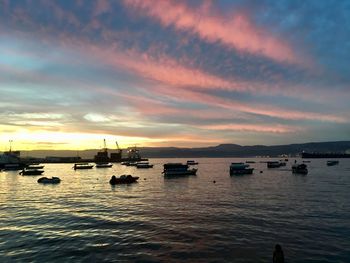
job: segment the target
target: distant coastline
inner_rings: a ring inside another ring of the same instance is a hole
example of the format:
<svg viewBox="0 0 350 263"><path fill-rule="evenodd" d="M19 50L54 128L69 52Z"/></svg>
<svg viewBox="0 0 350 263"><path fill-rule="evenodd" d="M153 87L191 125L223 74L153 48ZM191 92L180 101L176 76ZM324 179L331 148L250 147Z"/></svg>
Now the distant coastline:
<svg viewBox="0 0 350 263"><path fill-rule="evenodd" d="M209 158L232 157L251 157L264 156L275 157L284 155L287 156L299 156L302 152L335 153L350 153L350 141L335 141L333 142L314 142L298 144L278 145L269 146L261 145L244 146L235 144L222 144L215 146L208 147L190 148L164 147L140 147L138 148L144 158L177 158L202 157ZM43 158L48 156L59 157L74 157L78 156L85 159L93 158L93 157L99 149L91 149L82 151L70 150L43 150L21 151L21 157L28 157ZM115 151L115 149L107 149L111 152Z"/></svg>

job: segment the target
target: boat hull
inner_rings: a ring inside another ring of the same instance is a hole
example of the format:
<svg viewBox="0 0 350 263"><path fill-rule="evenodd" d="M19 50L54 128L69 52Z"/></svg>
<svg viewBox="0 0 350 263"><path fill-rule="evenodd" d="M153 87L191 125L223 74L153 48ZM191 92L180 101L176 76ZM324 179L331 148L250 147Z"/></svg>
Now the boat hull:
<svg viewBox="0 0 350 263"><path fill-rule="evenodd" d="M181 176L196 175L197 171L197 169L191 169L193 170L181 171L164 171L163 173L165 177L174 177Z"/></svg>
<svg viewBox="0 0 350 263"><path fill-rule="evenodd" d="M40 175L45 172L41 170L25 170L27 171L22 171L18 174L23 175Z"/></svg>
<svg viewBox="0 0 350 263"><path fill-rule="evenodd" d="M139 178L139 177L128 176L124 178L118 177L120 178L111 179L110 182L111 185L128 184L136 183Z"/></svg>
<svg viewBox="0 0 350 263"><path fill-rule="evenodd" d="M114 165L113 164L105 165L99 165L97 163L95 167L98 168L110 168Z"/></svg>
<svg viewBox="0 0 350 263"><path fill-rule="evenodd" d="M230 175L232 176L241 175L252 174L254 169L255 168L247 168L245 169L240 169L238 170L234 169L230 169Z"/></svg>
<svg viewBox="0 0 350 263"><path fill-rule="evenodd" d="M308 173L308 169L292 169L292 173L294 174L298 174L307 175Z"/></svg>
<svg viewBox="0 0 350 263"><path fill-rule="evenodd" d="M39 178L37 181L38 183L45 184L59 184L61 182L60 178L56 177L49 178L45 177L41 177L43 178Z"/></svg>
<svg viewBox="0 0 350 263"><path fill-rule="evenodd" d="M136 167L139 169L144 169L153 168L153 165L137 165Z"/></svg>
<svg viewBox="0 0 350 263"><path fill-rule="evenodd" d="M92 169L93 167L93 165L89 166L85 166L77 167L73 167L74 170L79 170Z"/></svg>

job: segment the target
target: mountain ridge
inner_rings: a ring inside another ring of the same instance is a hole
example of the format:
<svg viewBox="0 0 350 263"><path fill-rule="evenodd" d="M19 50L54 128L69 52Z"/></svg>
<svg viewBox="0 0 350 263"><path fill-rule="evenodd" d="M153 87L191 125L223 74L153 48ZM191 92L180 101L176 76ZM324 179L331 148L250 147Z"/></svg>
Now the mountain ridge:
<svg viewBox="0 0 350 263"><path fill-rule="evenodd" d="M350 141L332 141L328 142L314 142L280 145L274 145L270 146L266 145L252 145L244 146L236 144L221 144L214 146L190 148L168 147L138 147L143 158L162 158L181 157L185 158L192 157L237 157L276 156L284 154L289 155L297 155L304 151L307 152L345 152L350 150ZM42 150L22 151L21 156L24 157L38 157L55 156L64 157L79 156L83 158L92 158L101 149L89 149L80 151L72 150ZM110 153L116 151L115 149L109 149Z"/></svg>

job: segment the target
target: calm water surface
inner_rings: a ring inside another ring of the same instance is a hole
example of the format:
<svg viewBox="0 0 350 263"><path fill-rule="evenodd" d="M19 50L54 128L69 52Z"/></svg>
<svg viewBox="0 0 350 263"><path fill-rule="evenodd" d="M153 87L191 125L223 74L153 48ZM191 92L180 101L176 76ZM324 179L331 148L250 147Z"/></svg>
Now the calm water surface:
<svg viewBox="0 0 350 263"><path fill-rule="evenodd" d="M155 159L149 160L156 165L153 169L138 169L115 164L112 169L86 170L74 171L71 164L45 164L45 176L59 176L63 181L58 185L41 185L36 182L39 177L21 176L14 172L0 172L0 262L26 261L45 262L51 261L102 262L120 261L125 262L176 262L180 261L197 262L271 262L274 244L281 243L287 262L350 262L350 160L340 160L339 166L327 167L326 160L313 160L308 164L309 172L308 176L293 175L290 170L292 158L284 168L268 169L262 159L255 159L254 174L238 177L229 177L229 164L234 161L244 161L249 159L199 159L199 175L182 178L166 179L161 175L162 163L187 160L175 159ZM108 182L111 176L125 173L141 176L138 184L111 187Z"/></svg>

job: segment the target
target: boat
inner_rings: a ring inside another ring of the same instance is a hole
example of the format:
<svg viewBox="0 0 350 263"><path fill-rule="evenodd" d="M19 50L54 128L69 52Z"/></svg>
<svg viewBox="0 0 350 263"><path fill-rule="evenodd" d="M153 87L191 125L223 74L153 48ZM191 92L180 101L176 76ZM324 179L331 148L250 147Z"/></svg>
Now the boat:
<svg viewBox="0 0 350 263"><path fill-rule="evenodd" d="M47 184L59 184L61 181L61 179L57 177L48 178L46 177L42 177L37 180L38 183Z"/></svg>
<svg viewBox="0 0 350 263"><path fill-rule="evenodd" d="M198 165L198 162L197 162L193 160L188 160L187 163L187 165Z"/></svg>
<svg viewBox="0 0 350 263"><path fill-rule="evenodd" d="M311 161L307 160L309 161L304 160L301 162L306 163L311 163Z"/></svg>
<svg viewBox="0 0 350 263"><path fill-rule="evenodd" d="M126 162L125 165L128 166L137 166L137 162Z"/></svg>
<svg viewBox="0 0 350 263"><path fill-rule="evenodd" d="M304 164L294 164L292 167L292 172L295 174L304 174L304 175L308 174L308 172L307 165L303 163Z"/></svg>
<svg viewBox="0 0 350 263"><path fill-rule="evenodd" d="M249 165L247 164L241 163L243 162L239 162L237 163L231 163L230 168L230 175L237 175L252 174L254 169L255 168L249 168Z"/></svg>
<svg viewBox="0 0 350 263"><path fill-rule="evenodd" d="M167 163L163 165L164 169L162 173L165 175L163 176L179 176L192 175L196 175L197 169L194 168L190 169L189 170L189 166L187 164L177 163Z"/></svg>
<svg viewBox="0 0 350 263"><path fill-rule="evenodd" d="M77 163L75 164L74 164L73 168L74 170L81 169L92 169L94 165L92 165L88 163Z"/></svg>
<svg viewBox="0 0 350 263"><path fill-rule="evenodd" d="M149 164L149 162L138 162L136 165L137 168L142 169L153 168L154 165L153 164Z"/></svg>
<svg viewBox="0 0 350 263"><path fill-rule="evenodd" d="M11 171L24 169L25 165L21 160L20 155L20 151L13 151L11 146L12 140L10 140L10 146L9 151L6 151L2 153L4 154L0 154L0 169L2 169L6 171Z"/></svg>
<svg viewBox="0 0 350 263"><path fill-rule="evenodd" d="M340 164L339 163L339 161L334 160L332 161L327 161L327 166L332 166Z"/></svg>
<svg viewBox="0 0 350 263"><path fill-rule="evenodd" d="M246 161L246 163L251 163L249 164L256 163L255 161L254 161Z"/></svg>
<svg viewBox="0 0 350 263"><path fill-rule="evenodd" d="M268 161L267 164L267 168L279 168L281 166L279 161Z"/></svg>
<svg viewBox="0 0 350 263"><path fill-rule="evenodd" d="M31 169L24 169L18 174L23 175L40 175L45 172L43 171L45 170Z"/></svg>
<svg viewBox="0 0 350 263"><path fill-rule="evenodd" d="M111 168L113 165L114 164L108 163L96 163L95 167L98 168Z"/></svg>
<svg viewBox="0 0 350 263"><path fill-rule="evenodd" d="M9 164L4 164L3 166L3 170L6 171L14 171L23 170L25 168L24 164L16 163L13 163Z"/></svg>
<svg viewBox="0 0 350 263"><path fill-rule="evenodd" d="M134 176L130 175L121 175L118 179L117 177L113 175L109 182L110 182L111 185L122 184L127 184L136 183L139 178L139 177Z"/></svg>
<svg viewBox="0 0 350 263"><path fill-rule="evenodd" d="M29 169L43 169L44 167L44 165L36 164L28 164L26 168Z"/></svg>

